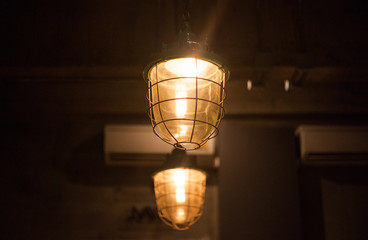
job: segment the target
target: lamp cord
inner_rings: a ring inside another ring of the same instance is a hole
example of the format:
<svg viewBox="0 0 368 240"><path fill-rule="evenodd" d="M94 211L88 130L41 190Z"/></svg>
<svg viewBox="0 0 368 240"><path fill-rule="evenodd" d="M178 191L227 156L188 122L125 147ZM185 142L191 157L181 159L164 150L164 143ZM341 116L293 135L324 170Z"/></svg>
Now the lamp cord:
<svg viewBox="0 0 368 240"><path fill-rule="evenodd" d="M183 0L183 12L182 14L184 22L188 21L189 22L190 15L189 10L189 0Z"/></svg>
<svg viewBox="0 0 368 240"><path fill-rule="evenodd" d="M190 30L190 12L189 10L190 0L185 0L181 1L183 2L183 11L182 15L183 21L183 29Z"/></svg>

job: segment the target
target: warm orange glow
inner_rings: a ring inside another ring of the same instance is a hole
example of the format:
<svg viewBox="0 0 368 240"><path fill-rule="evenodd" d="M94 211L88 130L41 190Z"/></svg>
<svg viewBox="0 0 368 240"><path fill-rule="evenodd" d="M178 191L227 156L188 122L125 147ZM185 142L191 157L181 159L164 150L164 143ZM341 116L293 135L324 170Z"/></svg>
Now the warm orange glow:
<svg viewBox="0 0 368 240"><path fill-rule="evenodd" d="M176 59L167 61L165 64L165 68L174 74L181 77L198 77L202 75L204 71L208 70L208 68L210 68L212 64L208 62L199 59L191 58L179 58L181 59Z"/></svg>
<svg viewBox="0 0 368 240"><path fill-rule="evenodd" d="M175 193L176 191L176 201L177 203L181 203L185 202L185 192L186 178L185 173L183 169L176 169L174 172L174 184L176 188Z"/></svg>
<svg viewBox="0 0 368 240"><path fill-rule="evenodd" d="M175 168L158 172L154 177L155 191L157 205L159 216L168 224L176 229L185 229L198 220L198 219L202 212L204 201L206 175L201 171L195 169Z"/></svg>
<svg viewBox="0 0 368 240"><path fill-rule="evenodd" d="M176 218L176 222L180 223L184 221L185 221L185 214L183 209L181 208L179 208L177 212L177 214L175 218Z"/></svg>
<svg viewBox="0 0 368 240"><path fill-rule="evenodd" d="M158 124L155 129L162 137L172 144L179 143L184 147L189 149L198 148L200 144L204 143L213 132L218 124L222 112L221 105L223 94L222 83L224 80L224 71L214 64L210 62L194 58L179 58L161 62L151 68L149 75L149 79L153 85L151 93L152 114L155 120ZM197 144L191 144L192 141Z"/></svg>
<svg viewBox="0 0 368 240"><path fill-rule="evenodd" d="M176 86L175 93L175 98L179 99L176 102L176 116L179 118L183 118L185 115L187 111L187 100L185 99L180 99L182 98L186 98L187 96L187 89L188 87L183 84L179 84Z"/></svg>

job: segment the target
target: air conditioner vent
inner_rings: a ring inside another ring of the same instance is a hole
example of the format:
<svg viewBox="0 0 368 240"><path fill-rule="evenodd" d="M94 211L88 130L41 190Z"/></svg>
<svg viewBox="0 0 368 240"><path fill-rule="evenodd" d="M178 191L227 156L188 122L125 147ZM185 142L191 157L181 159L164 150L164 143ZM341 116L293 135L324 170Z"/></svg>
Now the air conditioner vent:
<svg viewBox="0 0 368 240"><path fill-rule="evenodd" d="M341 165L345 165L368 164L368 127L364 126L301 126L297 129L296 133L299 138L300 148L300 159L303 164L318 164Z"/></svg>
<svg viewBox="0 0 368 240"><path fill-rule="evenodd" d="M105 163L109 166L125 166L158 167L165 161L167 153L168 155L174 147L164 142L155 135L150 125L124 125L114 124L114 125L105 125L104 143ZM214 156L215 158L215 142L213 138L205 145L199 149L194 151L188 151L188 154L193 154L197 156L197 161L199 166L208 167L214 167L215 163Z"/></svg>

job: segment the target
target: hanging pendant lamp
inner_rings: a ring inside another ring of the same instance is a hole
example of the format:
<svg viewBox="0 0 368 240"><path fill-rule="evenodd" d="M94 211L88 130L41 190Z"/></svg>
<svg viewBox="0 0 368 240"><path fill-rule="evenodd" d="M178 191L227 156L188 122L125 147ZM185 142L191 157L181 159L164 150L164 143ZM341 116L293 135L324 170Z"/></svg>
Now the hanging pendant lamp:
<svg viewBox="0 0 368 240"><path fill-rule="evenodd" d="M165 49L154 58L144 69L143 76L148 84L148 89L147 96L149 103L149 109L148 114L151 120L154 133L163 140L177 148L185 150L191 150L198 149L211 138L215 137L218 133L218 127L224 115L225 82L229 77L229 70L220 57L209 51L197 41L194 35L190 30L189 24L186 23L184 29L180 32L178 40L170 47Z"/></svg>
<svg viewBox="0 0 368 240"><path fill-rule="evenodd" d="M202 170L196 167L195 162L195 157L186 155L185 151L177 149L174 149L171 155L168 155L168 157L162 168L153 175L155 195L158 213L163 222L177 230L186 230L199 219L203 211L206 185L206 173Z"/></svg>

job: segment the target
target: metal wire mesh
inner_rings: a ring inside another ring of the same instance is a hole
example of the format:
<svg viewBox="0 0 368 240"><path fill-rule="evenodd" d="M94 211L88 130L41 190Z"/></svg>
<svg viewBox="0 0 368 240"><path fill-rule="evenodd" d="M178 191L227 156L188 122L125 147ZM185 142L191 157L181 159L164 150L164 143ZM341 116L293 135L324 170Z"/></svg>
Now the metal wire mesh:
<svg viewBox="0 0 368 240"><path fill-rule="evenodd" d="M192 65L188 66L193 68L189 74L184 72L174 73L168 71L165 61L159 62L152 66L148 74L148 85L147 98L149 101L149 107L148 114L151 120L154 132L161 139L179 149L190 150L198 149L203 145L211 138L215 137L218 133L218 127L224 115L223 103L225 98L225 91L224 89L227 72L215 64L210 62L195 58L181 58L180 61L191 61Z"/></svg>
<svg viewBox="0 0 368 240"><path fill-rule="evenodd" d="M154 177L154 186L158 213L163 222L177 230L183 230L187 229L199 219L203 212L206 183L206 176L203 172L193 169L175 168L177 169L170 169L159 172Z"/></svg>

